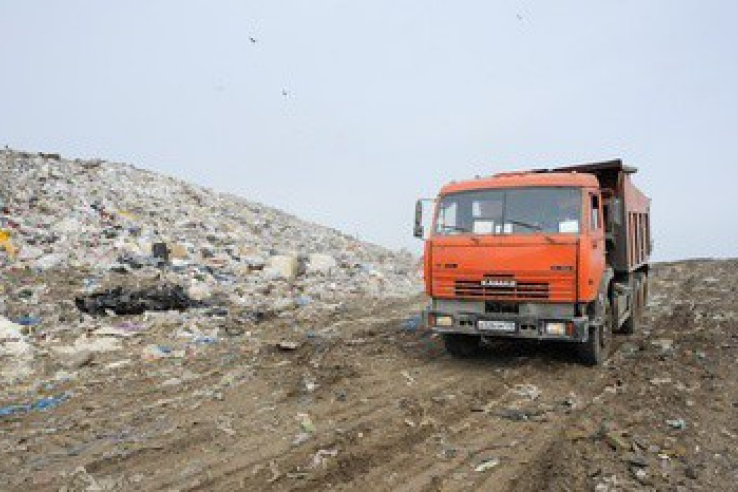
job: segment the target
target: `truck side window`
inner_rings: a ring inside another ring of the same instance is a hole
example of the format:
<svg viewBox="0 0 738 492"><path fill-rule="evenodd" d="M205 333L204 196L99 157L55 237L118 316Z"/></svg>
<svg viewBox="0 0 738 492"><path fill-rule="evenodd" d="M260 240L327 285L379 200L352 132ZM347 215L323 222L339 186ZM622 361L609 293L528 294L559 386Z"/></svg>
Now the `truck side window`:
<svg viewBox="0 0 738 492"><path fill-rule="evenodd" d="M599 206L599 196L594 193L591 197L591 230L594 231L599 230L601 227L600 221Z"/></svg>
<svg viewBox="0 0 738 492"><path fill-rule="evenodd" d="M450 203L442 203L440 207L436 228L437 232L451 234L458 233L456 228L458 227L457 220L457 213L458 205L455 201Z"/></svg>

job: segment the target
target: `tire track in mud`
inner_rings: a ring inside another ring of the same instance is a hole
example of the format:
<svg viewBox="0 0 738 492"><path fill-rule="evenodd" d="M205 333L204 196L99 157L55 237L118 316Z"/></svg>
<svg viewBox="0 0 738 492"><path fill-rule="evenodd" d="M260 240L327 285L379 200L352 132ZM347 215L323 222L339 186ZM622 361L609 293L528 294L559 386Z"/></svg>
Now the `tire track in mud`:
<svg viewBox="0 0 738 492"><path fill-rule="evenodd" d="M181 425L180 433L186 433L188 437L167 440L163 443L149 445L160 451L159 455L167 455L171 449L177 450L176 454L181 455L196 447L218 441L221 437L211 424L207 430L196 430L197 437L192 435L193 431L186 426L187 421L199 422L207 422L207 418L203 419L203 415L216 414L223 409L213 410L211 405L206 405L200 409L190 412L184 412L184 416L180 417L180 423L184 421L186 425ZM88 468L102 474L108 474L126 471L132 469L139 469L156 474L156 468L166 464L166 460L152 460L139 461L136 457L140 451L133 451L129 455L122 457L117 456L109 458L105 457L87 462ZM258 406L263 406L264 402L249 406L248 401L226 401L230 411L235 407L242 413L258 414ZM262 447L271 440L267 432L262 432L263 439L258 440L252 439L247 443L238 442L238 445L245 444L253 448ZM289 372L280 376L278 381L280 387L285 386L285 380L296 378L299 369L289 368ZM138 407L127 409L125 413L135 415L137 410L146 405L143 401L127 401L128 404L135 403ZM255 388L255 392L265 395L269 401L270 388L262 386ZM260 369L268 381L275 380L269 372L276 372L269 369ZM211 382L213 378L200 378L195 385L203 386ZM378 401L382 395L380 391L368 396ZM293 430L292 426L288 424L287 429L275 429L284 432ZM97 425L106 426L107 421L96 421ZM115 406L121 408L125 407L125 401ZM280 405L284 402L274 401L275 407ZM370 413L375 409L369 408L366 413ZM165 409L165 415L172 412ZM150 448L143 448L147 453ZM265 460L258 460L256 464ZM381 407L381 402L376 405ZM288 421L292 420L291 415Z"/></svg>
<svg viewBox="0 0 738 492"><path fill-rule="evenodd" d="M419 453L409 445L399 457L388 460L369 473L346 483L345 490L456 490L508 490L508 484L520 474L526 472L529 462L534 461L537 455L545 449L549 441L573 417L556 415L546 422L532 422L512 423L494 418L494 413L505 408L507 400L502 400L497 404L490 406L487 414L470 414L468 409L460 408L458 412L446 415L450 421L457 422L456 426L467 429L450 438L452 442L461 444L462 449L455 452L461 455L456 459L447 460L437 454L438 446L429 446L432 450ZM500 460L499 468L482 474L473 471L485 454ZM391 482L384 481L384 486L378 486L388 474L395 474ZM510 381L511 384L523 379L527 375L521 374L521 379ZM484 453L485 449L494 453ZM517 445L510 447L517 440Z"/></svg>
<svg viewBox="0 0 738 492"><path fill-rule="evenodd" d="M353 419L354 427L347 429L380 429L379 438L354 441L330 439L319 441L309 451L289 449L261 461L276 463L279 470L298 470L310 461L310 456L322 449L338 448L338 455L325 471L311 478L284 478L272 483L264 482L262 477L248 476L248 467L255 465L253 461L235 468L226 474L201 484L195 490L266 487L276 490L320 490L328 485L349 490L395 490L399 487L409 490L422 490L430 488L459 489L471 486L505 490L504 484L515 478L542 450L569 418L556 415L551 421L517 425L494 419L495 412L503 410L507 401L501 397L509 393L509 388L545 374L549 376L557 374L564 379L555 390L562 395L579 388L583 398L596 389L588 379L582 379L583 388L571 384L571 372L590 376L597 371L570 364L546 367L536 357L522 362L514 358L502 362L486 360L461 361L435 356L422 361L410 370L428 373L436 370L435 379L442 382L405 388L402 383L385 387L384 402L354 414L352 407L345 412L323 414L321 418L331 417ZM533 437L523 452L517 449L515 458L498 452L505 470L487 475L474 475L458 484L450 483L446 477L475 467L474 460L479 458L473 454L448 462L438 456L433 438L447 432L449 427L463 428L453 439L468 447L483 449L491 447L500 439L508 441L522 430ZM402 417L387 410L388 402L409 398L415 401L425 401L430 408L435 404L433 398L446 389L461 396L451 408L429 413L433 424L409 429ZM496 405L490 406L482 417L470 411L470 404L475 393L492 383L494 388L486 387L487 398L501 400ZM516 372L513 380L487 382L491 370ZM407 365L402 363L390 368L394 371ZM427 448L418 452L419 447Z"/></svg>
<svg viewBox="0 0 738 492"><path fill-rule="evenodd" d="M282 353L270 350L242 359L242 370L252 376L242 384L223 391L222 398L197 398L228 372L221 368L203 371L202 363L190 369L200 371L199 378L170 389L147 388L147 374L139 369L127 385L104 386L88 395L88 413L70 407L72 419L86 414L85 427L100 430L150 429L150 437L115 446L105 441L89 452L66 460L65 466L82 466L97 477L136 476L136 490L324 490L329 487L335 490L507 490L517 477L526 473L574 413L560 403L573 391L585 401L606 383L607 370L581 367L566 347L503 346L493 348L477 359L459 360L446 355L439 340L422 330L404 331L400 322L421 307L416 300L399 303L375 317L365 311L355 323L347 324L336 335L294 352ZM545 407L545 412L526 421L514 421L500 415L517 406ZM292 444L300 429L296 414L309 414L317 429L310 439L299 445ZM534 399L514 395L516 385L535 384L543 393ZM500 464L485 472L473 471L485 459L498 459ZM318 387L307 393L302 385L306 376L315 379ZM156 403L180 396L187 398L174 405ZM78 431L74 426L65 432L73 439Z"/></svg>
<svg viewBox="0 0 738 492"><path fill-rule="evenodd" d="M210 471L217 477L198 486L196 490L211 490L223 488L223 483L236 479L239 483L243 482L243 476L250 474L254 467L264 466L273 461L281 464L280 469L287 469L291 466L298 466L301 462L300 457L304 456L307 460L319 450L347 444L359 434L369 434L376 426L374 425L378 415L400 419L405 416L400 408L387 408L387 386L374 388L372 392L365 393L362 399L367 402L359 401L317 414L316 422L331 422L335 428L340 428L341 432L329 437L318 437L311 446L293 447L287 444L265 453L263 446L258 459L245 458L218 465ZM395 446L395 441L410 439L426 433L427 429L419 428L413 432L395 433L377 445L383 448ZM295 426L289 411L284 417L286 424L281 430L283 434L295 433ZM446 386L445 381L427 386L426 391L437 392ZM408 389L398 394L398 399L411 399L412 390ZM259 445L266 446L271 442L266 435ZM298 458L293 460L284 460L285 455ZM258 480L253 484L246 482L247 485L259 486Z"/></svg>

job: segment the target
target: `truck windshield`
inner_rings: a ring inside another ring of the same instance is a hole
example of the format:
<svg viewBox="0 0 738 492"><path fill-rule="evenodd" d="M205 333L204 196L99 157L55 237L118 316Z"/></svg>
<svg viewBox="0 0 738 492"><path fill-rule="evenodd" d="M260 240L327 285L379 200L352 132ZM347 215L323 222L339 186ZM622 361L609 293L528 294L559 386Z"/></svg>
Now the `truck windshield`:
<svg viewBox="0 0 738 492"><path fill-rule="evenodd" d="M443 196L438 205L435 226L435 235L485 234L578 234L580 230L582 195L581 188L512 188L508 189L485 190L455 193Z"/></svg>

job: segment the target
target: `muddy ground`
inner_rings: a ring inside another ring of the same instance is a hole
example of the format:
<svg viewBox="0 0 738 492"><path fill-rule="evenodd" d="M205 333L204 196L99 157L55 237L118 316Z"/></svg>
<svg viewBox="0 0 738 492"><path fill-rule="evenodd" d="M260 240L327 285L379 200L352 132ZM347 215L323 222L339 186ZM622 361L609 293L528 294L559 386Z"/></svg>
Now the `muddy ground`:
<svg viewBox="0 0 738 492"><path fill-rule="evenodd" d="M406 320L423 307L423 298L355 306L325 314L298 328L283 318L260 325L258 336L247 333L224 339L192 357L147 360L109 352L79 370L80 375L37 390L69 396L55 408L0 417L0 490L332 490L387 491L496 490L502 491L577 490L738 490L738 297L738 261L695 261L656 266L646 324L635 336L617 338L615 351L605 368L579 366L574 351L566 345L493 345L477 358L462 361L446 355L439 340ZM2 404L17 403L18 394Z"/></svg>

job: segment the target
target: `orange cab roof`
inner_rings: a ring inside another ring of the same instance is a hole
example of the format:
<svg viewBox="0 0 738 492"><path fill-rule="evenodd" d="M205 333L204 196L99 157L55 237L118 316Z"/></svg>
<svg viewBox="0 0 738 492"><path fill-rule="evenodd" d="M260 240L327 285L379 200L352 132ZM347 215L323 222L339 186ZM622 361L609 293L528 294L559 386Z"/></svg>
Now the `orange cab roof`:
<svg viewBox="0 0 738 492"><path fill-rule="evenodd" d="M444 186L440 191L441 195L458 192L500 188L535 187L599 187L599 182L595 176L587 173L565 172L519 172L498 174L493 176L458 182L453 182Z"/></svg>

